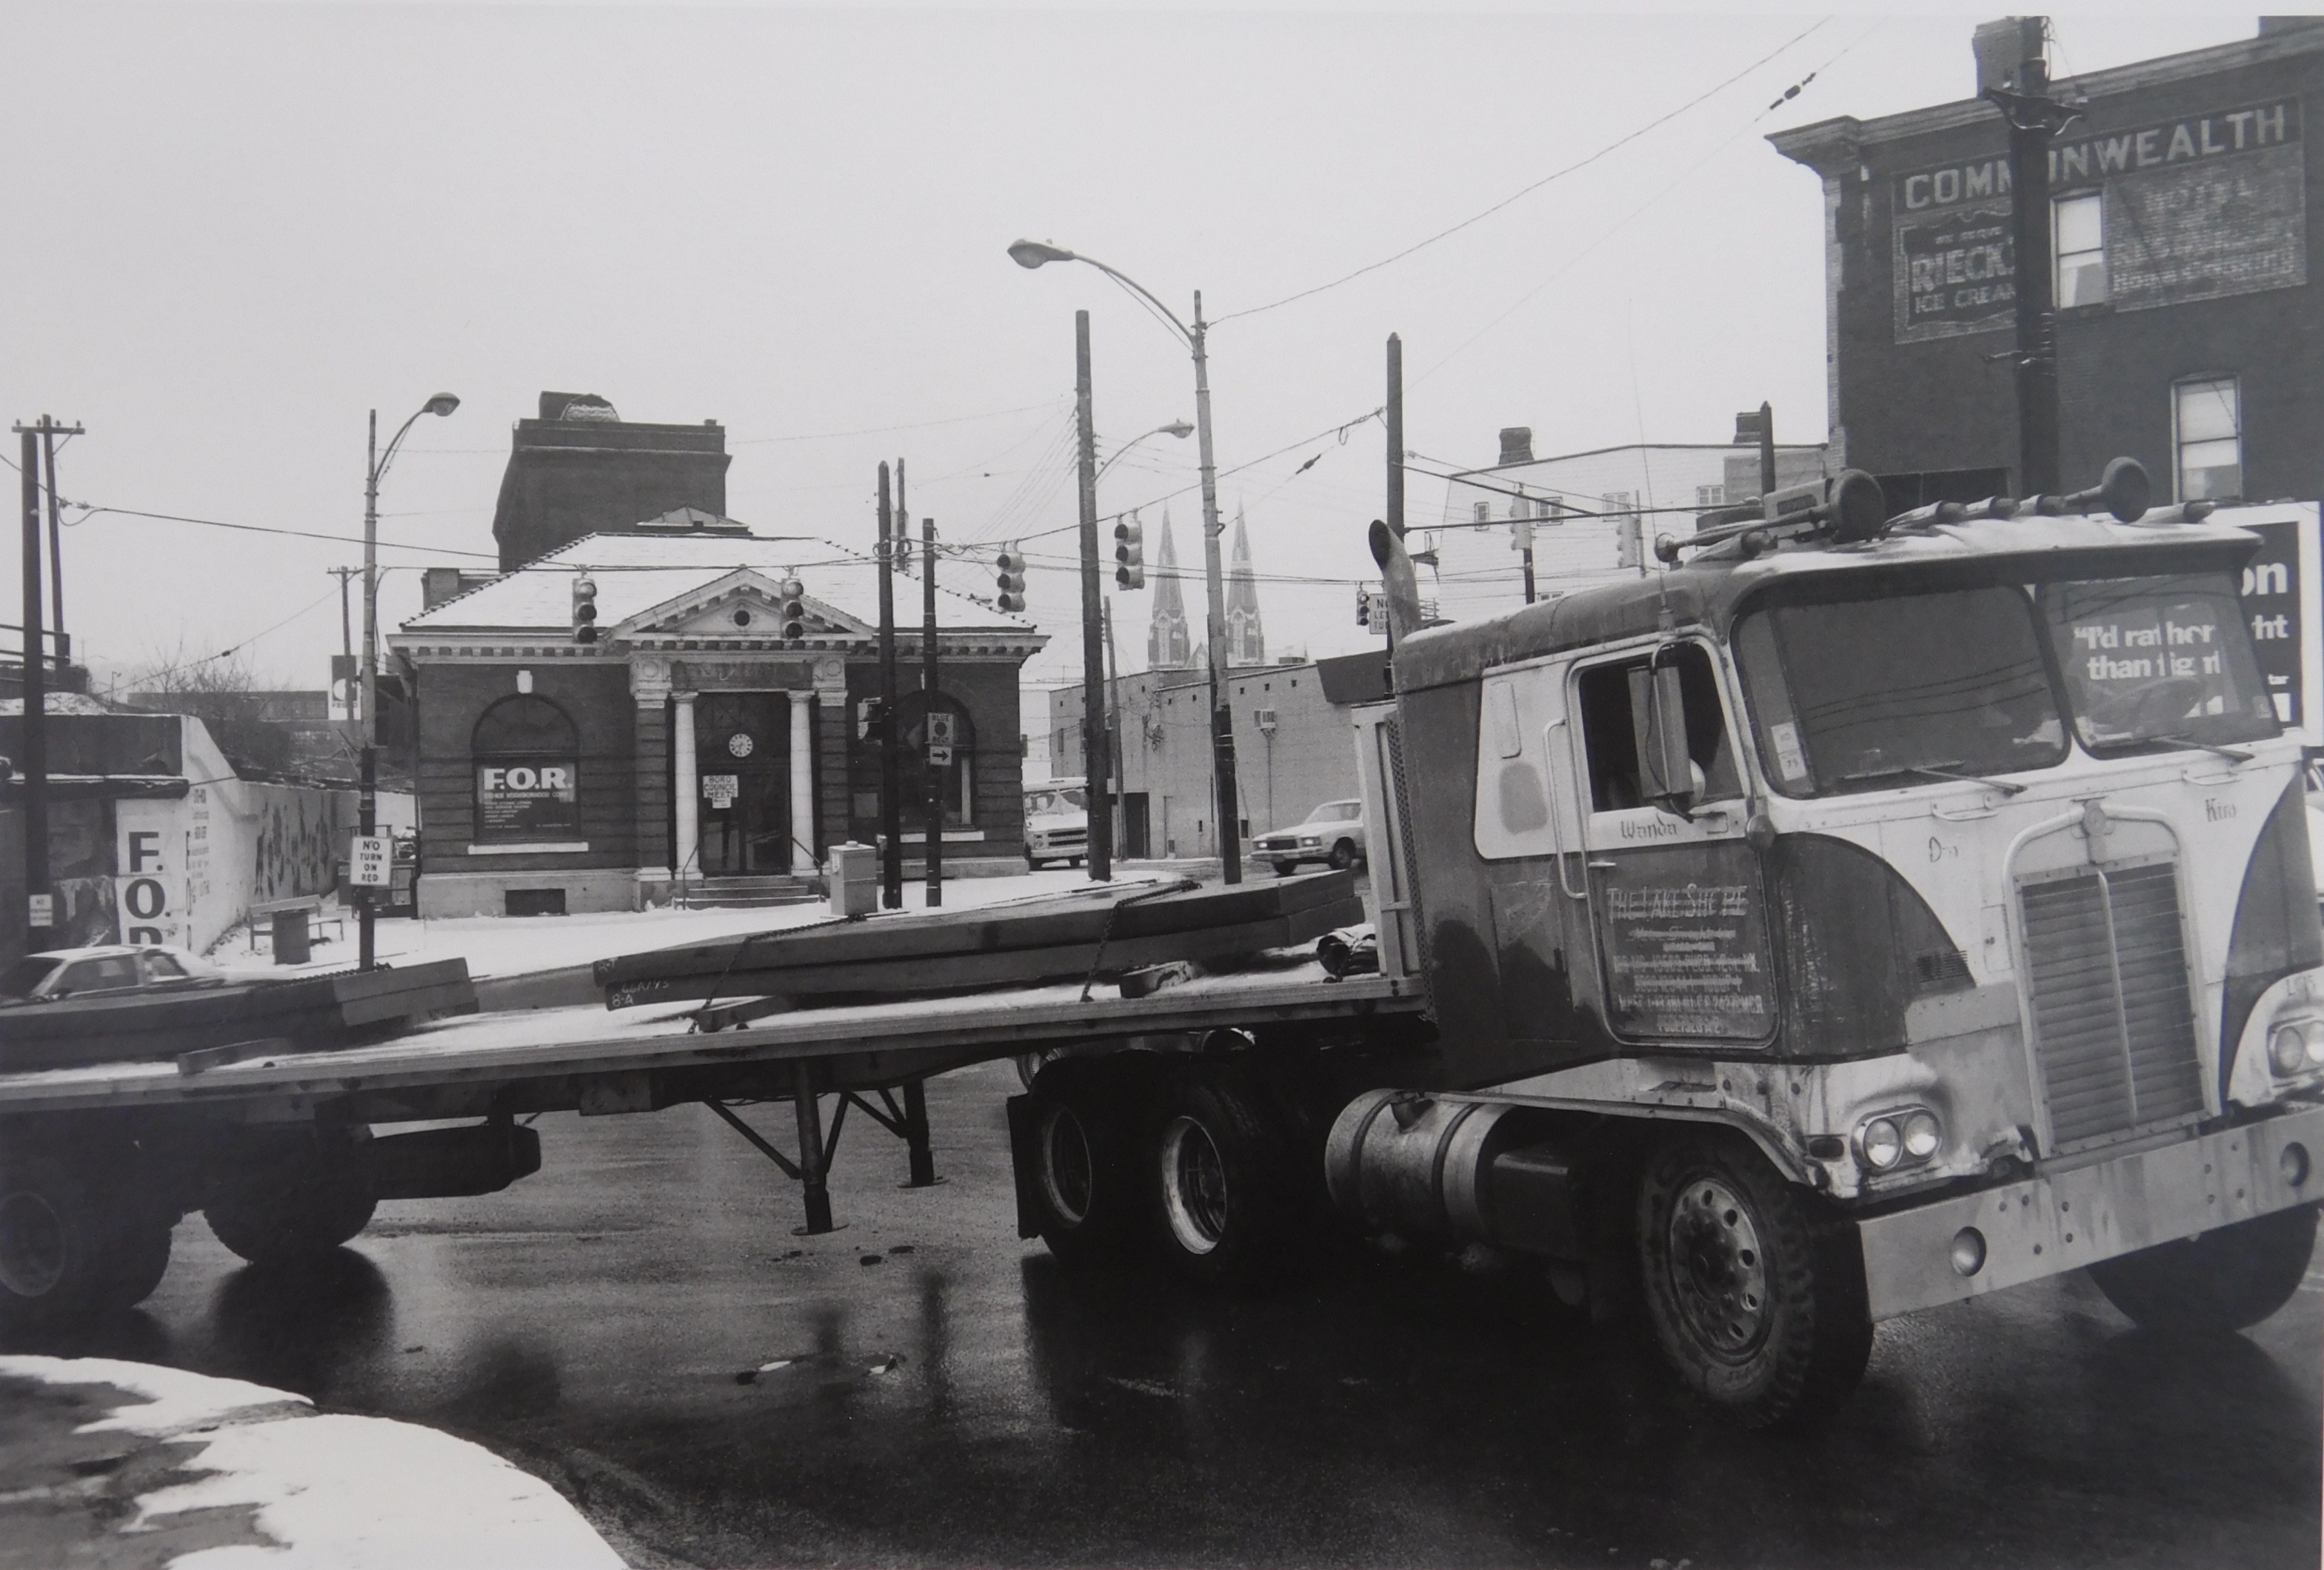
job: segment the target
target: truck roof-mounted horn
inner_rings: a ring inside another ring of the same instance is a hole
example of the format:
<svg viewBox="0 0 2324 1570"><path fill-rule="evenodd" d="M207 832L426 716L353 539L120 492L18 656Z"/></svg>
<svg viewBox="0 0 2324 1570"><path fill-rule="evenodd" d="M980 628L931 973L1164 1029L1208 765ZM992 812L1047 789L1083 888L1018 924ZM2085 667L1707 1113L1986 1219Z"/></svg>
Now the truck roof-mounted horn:
<svg viewBox="0 0 2324 1570"><path fill-rule="evenodd" d="M1747 560L1783 540L1815 537L1839 543L1854 543L1877 538L1887 522L1886 497L1877 480L1868 472L1850 468L1835 476L1772 491L1757 501L1761 517L1716 525L1687 537L1661 536L1655 542L1655 556L1665 563L1674 563L1683 550L1706 549L1733 540Z"/></svg>
<svg viewBox="0 0 2324 1570"><path fill-rule="evenodd" d="M2119 456L2107 464L2098 486L2063 496L2047 495L2035 499L2034 510L2044 516L2086 513L2100 507L2122 522L2138 522L2147 513L2152 494L2152 483L2145 468L2136 459Z"/></svg>

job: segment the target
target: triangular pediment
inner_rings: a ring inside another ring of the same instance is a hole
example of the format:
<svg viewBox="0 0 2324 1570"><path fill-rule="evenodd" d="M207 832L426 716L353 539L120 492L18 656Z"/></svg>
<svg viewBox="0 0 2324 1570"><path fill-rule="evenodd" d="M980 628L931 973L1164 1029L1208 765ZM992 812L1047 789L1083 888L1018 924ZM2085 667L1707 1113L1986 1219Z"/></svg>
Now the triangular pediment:
<svg viewBox="0 0 2324 1570"><path fill-rule="evenodd" d="M744 568L630 616L612 630L614 638L650 642L664 639L705 640L781 641L783 601L779 577ZM814 597L811 590L803 596L805 639L810 642L819 637L861 638L876 631Z"/></svg>

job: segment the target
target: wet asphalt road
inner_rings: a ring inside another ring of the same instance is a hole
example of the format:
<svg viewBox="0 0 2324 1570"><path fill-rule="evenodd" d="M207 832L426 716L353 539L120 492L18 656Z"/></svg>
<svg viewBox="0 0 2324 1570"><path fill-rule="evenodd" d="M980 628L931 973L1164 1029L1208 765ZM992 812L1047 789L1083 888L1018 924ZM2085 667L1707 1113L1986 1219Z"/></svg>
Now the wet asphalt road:
<svg viewBox="0 0 2324 1570"><path fill-rule="evenodd" d="M332 1407L422 1421L477 1439L556 1481L640 1565L2064 1565L2314 1566L2319 1563L2320 1267L2288 1308L2246 1335L2188 1347L2138 1334L2079 1276L1884 1326L1864 1390L1831 1430L1807 1441L1736 1435L1698 1414L1633 1337L1588 1329L1521 1271L1471 1271L1443 1259L1351 1261L1283 1295L1240 1304L1188 1294L1154 1278L1084 1279L1016 1237L1001 1105L1015 1072L997 1064L935 1081L928 1094L942 1187L902 1192L903 1147L851 1117L834 1177L840 1233L803 1240L795 1189L703 1108L607 1119L542 1118L545 1170L498 1196L395 1205L324 1269L281 1272L244 1268L189 1216L162 1287L138 1313L22 1349L134 1357L293 1389ZM750 1113L779 1146L791 1143L787 1105Z"/></svg>

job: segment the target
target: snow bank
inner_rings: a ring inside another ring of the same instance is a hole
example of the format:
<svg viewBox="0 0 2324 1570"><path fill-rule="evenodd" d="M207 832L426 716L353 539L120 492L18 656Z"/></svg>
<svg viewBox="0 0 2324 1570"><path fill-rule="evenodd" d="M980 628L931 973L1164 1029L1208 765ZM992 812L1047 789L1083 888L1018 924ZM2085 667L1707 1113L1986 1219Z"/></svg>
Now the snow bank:
<svg viewBox="0 0 2324 1570"><path fill-rule="evenodd" d="M304 1397L254 1384L116 1360L0 1355L0 1374L61 1385L104 1384L148 1399L81 1427L201 1444L180 1470L202 1474L138 1497L136 1518L122 1529L134 1534L183 1511L237 1508L254 1510L256 1528L280 1546L230 1545L173 1558L171 1570L397 1570L414 1565L502 1570L621 1570L622 1561L553 1488L476 1445L427 1427L377 1418L313 1413Z"/></svg>

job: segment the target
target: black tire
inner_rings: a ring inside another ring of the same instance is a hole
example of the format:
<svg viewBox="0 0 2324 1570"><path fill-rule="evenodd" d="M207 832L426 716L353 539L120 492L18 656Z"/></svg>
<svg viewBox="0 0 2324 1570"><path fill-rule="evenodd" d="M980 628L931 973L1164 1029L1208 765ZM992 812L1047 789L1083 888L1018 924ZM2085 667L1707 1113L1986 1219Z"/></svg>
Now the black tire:
<svg viewBox="0 0 2324 1570"><path fill-rule="evenodd" d="M1346 871L1353 869L1360 859L1352 842L1343 838L1334 845L1328 859L1328 864L1334 870Z"/></svg>
<svg viewBox="0 0 2324 1570"><path fill-rule="evenodd" d="M1873 1340L1857 1236L1840 1217L1824 1212L1808 1192L1787 1182L1740 1136L1695 1131L1673 1138L1652 1156L1640 1180L1637 1214L1642 1283L1651 1321L1665 1356L1683 1381L1726 1416L1750 1428L1808 1427L1842 1405L1862 1377Z"/></svg>
<svg viewBox="0 0 2324 1570"><path fill-rule="evenodd" d="M1039 1233L1051 1252L1068 1263L1114 1257L1139 1235L1144 1214L1138 1181L1137 1149L1128 1076L1108 1059L1066 1059L1044 1064L1032 1079L1028 1113L1033 1144L1029 1197Z"/></svg>
<svg viewBox="0 0 2324 1570"><path fill-rule="evenodd" d="M204 1212L213 1234L235 1253L254 1263L316 1257L341 1246L364 1231L375 1211L376 1200L359 1178L348 1144L336 1143L279 1153L255 1160L248 1169L225 1181L211 1196Z"/></svg>
<svg viewBox="0 0 2324 1570"><path fill-rule="evenodd" d="M48 1327L88 1315L129 1307L149 1294L167 1265L169 1230L159 1224L159 1262L154 1261L157 1214L89 1178L74 1165L51 1156L32 1155L0 1162L0 1324L11 1328Z"/></svg>
<svg viewBox="0 0 2324 1570"><path fill-rule="evenodd" d="M2111 1303L2143 1329L2178 1334L2222 1334L2246 1328L2270 1317L2296 1294L2307 1271L2316 1238L2318 1212L2314 1206L2302 1206L2219 1228L2190 1240L2175 1241L2090 1266L2088 1272Z"/></svg>
<svg viewBox="0 0 2324 1570"><path fill-rule="evenodd" d="M1148 1146L1149 1180L1162 1255L1176 1272L1202 1285L1251 1286L1277 1279L1295 1262L1310 1239L1305 1198L1289 1147L1243 1076L1229 1066L1204 1063L1184 1069L1165 1086Z"/></svg>

